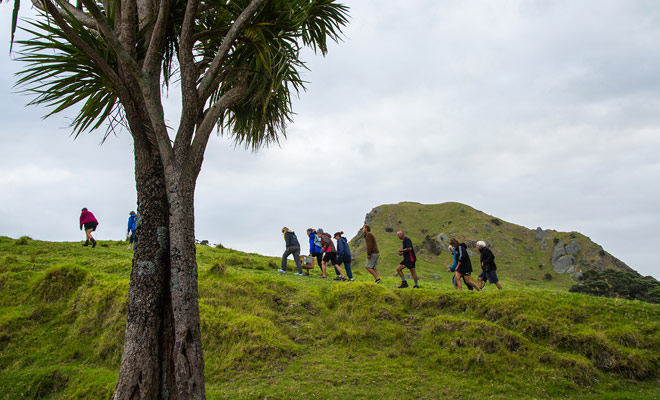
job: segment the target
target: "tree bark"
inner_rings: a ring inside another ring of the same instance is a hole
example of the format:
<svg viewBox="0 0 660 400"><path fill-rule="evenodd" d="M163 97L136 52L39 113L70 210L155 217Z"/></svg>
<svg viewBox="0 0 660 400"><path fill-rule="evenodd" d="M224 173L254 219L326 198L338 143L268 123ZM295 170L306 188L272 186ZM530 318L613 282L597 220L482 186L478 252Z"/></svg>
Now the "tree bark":
<svg viewBox="0 0 660 400"><path fill-rule="evenodd" d="M201 338L200 321L198 302L198 281L194 227L194 193L196 177L170 171L166 171L166 178L168 182L168 195L170 215L169 225L170 243L171 280L169 285L175 330L175 339L173 351L174 365L179 399L205 399L204 361Z"/></svg>
<svg viewBox="0 0 660 400"><path fill-rule="evenodd" d="M169 247L169 215L163 167L158 152L145 138L134 135L135 173L138 201L138 220L135 247L129 291L129 305L124 348L119 376L115 390L114 399L178 399L172 359L172 351L174 343L173 319L169 291L170 260Z"/></svg>

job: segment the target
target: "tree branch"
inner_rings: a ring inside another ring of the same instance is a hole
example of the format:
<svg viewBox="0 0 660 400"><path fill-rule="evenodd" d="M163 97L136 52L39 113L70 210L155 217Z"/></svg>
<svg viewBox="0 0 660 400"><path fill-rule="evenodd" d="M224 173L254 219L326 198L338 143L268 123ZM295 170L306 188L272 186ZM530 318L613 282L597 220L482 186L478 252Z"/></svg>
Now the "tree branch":
<svg viewBox="0 0 660 400"><path fill-rule="evenodd" d="M118 60L120 64L129 69L130 73L137 79L140 80L140 69L136 61L123 47L118 37L115 33L105 17L96 5L93 0L82 0L83 4L90 12L97 23L100 30L104 38L108 42L115 52Z"/></svg>
<svg viewBox="0 0 660 400"><path fill-rule="evenodd" d="M165 39L165 32L167 27L168 17L170 6L170 0L163 0L160 4L156 22L152 30L149 44L143 65L143 69L153 72L155 69L159 69L162 61L163 48Z"/></svg>
<svg viewBox="0 0 660 400"><path fill-rule="evenodd" d="M137 6L135 1L121 1L120 5L121 9L121 16L119 20L119 33L118 38L123 50L127 52L131 59L137 61L137 51L136 46L137 42L136 38L137 30Z"/></svg>
<svg viewBox="0 0 660 400"><path fill-rule="evenodd" d="M190 165L196 176L200 171L204 153L211 133L213 129L226 109L244 97L248 92L247 84L243 83L233 88L223 95L206 113L201 123L197 128L191 148L190 157Z"/></svg>
<svg viewBox="0 0 660 400"><path fill-rule="evenodd" d="M179 62L181 83L182 103L183 108L174 146L175 154L181 155L189 149L194 129L201 112L200 102L197 93L197 86L198 72L195 64L193 55L195 19L199 3L197 0L188 0L182 26L179 47Z"/></svg>
<svg viewBox="0 0 660 400"><path fill-rule="evenodd" d="M233 43L242 29L249 21L255 12L268 0L251 0L250 4L243 10L230 29L225 36L213 61L199 83L198 96L200 103L204 104L209 97L213 92L218 83L218 75L222 68L222 65L228 55Z"/></svg>
<svg viewBox="0 0 660 400"><path fill-rule="evenodd" d="M95 20L89 15L67 2L58 3L58 5L62 7L55 6L58 13L64 17L68 17L70 13L78 21L84 26L92 30L97 31L97 25ZM32 0L33 6L38 9L45 12L47 11L44 6L44 0Z"/></svg>

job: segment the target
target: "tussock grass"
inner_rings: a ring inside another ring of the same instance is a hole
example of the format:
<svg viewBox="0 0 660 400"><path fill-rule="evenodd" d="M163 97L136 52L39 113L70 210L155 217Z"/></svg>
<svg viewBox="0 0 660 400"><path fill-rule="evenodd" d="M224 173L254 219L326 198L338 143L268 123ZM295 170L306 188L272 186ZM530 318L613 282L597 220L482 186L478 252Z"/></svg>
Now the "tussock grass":
<svg viewBox="0 0 660 400"><path fill-rule="evenodd" d="M356 281L349 283L317 279L318 269L309 278L278 274L276 258L202 246L198 248L200 304L208 395L210 399L298 398L413 399L461 398L509 399L513 398L660 399L660 306L636 301L599 298L559 291L513 287L501 292L454 292L449 279L422 281L423 290L396 290L397 281L384 266L380 267L384 282L376 286L364 275L356 274ZM78 399L109 398L115 385L123 345L131 254L122 242L106 242L107 247L82 248L79 243L50 243L31 240L27 245L16 245L17 240L0 237L0 399L26 398Z"/></svg>

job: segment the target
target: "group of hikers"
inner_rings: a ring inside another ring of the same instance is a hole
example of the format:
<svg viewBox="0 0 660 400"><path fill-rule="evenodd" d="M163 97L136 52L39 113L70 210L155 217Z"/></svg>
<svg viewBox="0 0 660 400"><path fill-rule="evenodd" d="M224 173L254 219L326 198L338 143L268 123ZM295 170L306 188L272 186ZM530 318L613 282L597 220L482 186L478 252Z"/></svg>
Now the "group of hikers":
<svg viewBox="0 0 660 400"><path fill-rule="evenodd" d="M336 232L332 237L321 228L317 229L309 228L307 234L309 241L309 257L315 257L321 271L321 279L327 279L327 269L330 264L334 268L336 276L333 280L344 281L354 281L351 266L351 255L347 240L344 236L344 232ZM451 238L448 249L454 257L452 265L448 268L448 272L453 272L452 280L455 288L461 291L463 284L470 290L481 291L486 282L496 285L497 289L502 289L502 285L499 281L496 271L495 256L483 241L477 241L476 246L480 253L480 257L482 272L478 277L477 284L471 279L472 266L466 243L461 243L455 238ZM396 269L397 274L401 279L400 289L410 287L403 271L408 269L414 282L413 288L420 288L415 266L417 259L411 239L407 237L404 231L400 230L396 233L402 244L397 253L403 257ZM286 246L281 262L280 273L287 273L287 260L289 255L293 255L297 271L293 275L302 276L309 276L309 272L303 272L300 254L301 246L295 233L287 227L283 227L282 232ZM377 269L378 260L380 255L376 240L369 225L365 224L362 229L366 244L366 269L373 277L376 284L381 282ZM337 241L336 248L331 238ZM346 274L342 268L342 263L346 271Z"/></svg>
<svg viewBox="0 0 660 400"><path fill-rule="evenodd" d="M307 234L309 241L309 257L315 257L321 271L321 278L327 279L327 269L329 265L334 268L336 276L333 280L344 281L354 281L351 265L351 254L347 239L343 236L344 232L336 232L332 237L321 228L317 229L309 228ZM454 257L452 265L448 268L448 272L453 272L452 281L455 288L460 291L464 283L468 289L481 291L486 282L496 285L497 289L502 289L502 285L499 281L496 271L495 256L483 241L477 241L476 246L479 251L482 271L476 284L471 278L472 267L466 244L460 242L455 238L451 238L448 249ZM408 269L414 282L413 288L420 288L415 266L417 259L411 239L407 237L404 231L400 230L396 233L402 244L397 253L403 257L396 269L397 275L402 279L399 288L405 288L409 286L403 270ZM295 233L287 227L282 227L282 233L287 247L282 255L280 273L287 273L287 259L289 255L293 255L297 271L294 275L301 276L309 276L309 272L303 272L302 263L300 258L301 246ZM366 244L366 269L373 277L376 284L381 282L377 269L378 260L380 255L377 243L369 225L365 224L362 228ZM80 228L85 230L86 239L83 246L89 246L96 247L97 242L92 235L99 224L93 213L86 208L82 208L80 218ZM130 211L127 228L127 234L129 242L128 249L133 249L136 229L136 211ZM332 238L336 239L337 245L333 243Z"/></svg>
<svg viewBox="0 0 660 400"><path fill-rule="evenodd" d="M92 248L96 247L97 242L94 238L92 234L96 229L99 223L93 213L86 208L82 208L79 220L80 229L85 231L86 239L83 245L85 247L89 246L91 241ZM127 237L129 241L128 249L132 250L134 246L136 226L137 225L136 221L137 215L135 211L130 211L129 214L127 229Z"/></svg>

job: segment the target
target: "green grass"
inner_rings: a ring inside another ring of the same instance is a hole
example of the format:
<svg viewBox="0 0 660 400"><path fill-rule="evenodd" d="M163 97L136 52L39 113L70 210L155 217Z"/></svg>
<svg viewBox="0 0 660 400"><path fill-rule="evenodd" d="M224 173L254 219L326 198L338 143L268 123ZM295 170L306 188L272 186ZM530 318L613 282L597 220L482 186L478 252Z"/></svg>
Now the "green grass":
<svg viewBox="0 0 660 400"><path fill-rule="evenodd" d="M421 290L396 290L395 266L385 262L378 267L384 277L381 285L374 285L364 268L355 268L355 283L320 280L318 268L308 278L277 274L277 258L199 246L198 251L200 303L208 399L354 398L359 399L508 399L513 398L660 399L660 306L641 302L600 298L568 293L555 286L545 289L529 287L509 277L501 293L490 286L484 293L454 292L449 275L444 272L440 280L424 275ZM0 399L102 399L111 396L118 373L124 334L131 255L124 242L103 242L94 249L81 247L79 243L55 243L0 237ZM379 235L379 246L390 246Z"/></svg>

